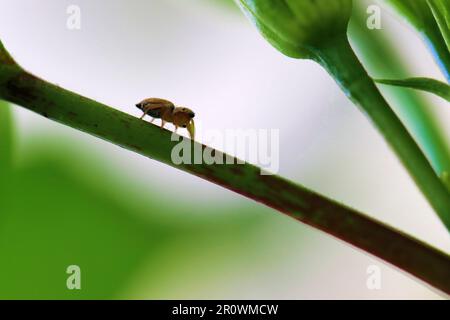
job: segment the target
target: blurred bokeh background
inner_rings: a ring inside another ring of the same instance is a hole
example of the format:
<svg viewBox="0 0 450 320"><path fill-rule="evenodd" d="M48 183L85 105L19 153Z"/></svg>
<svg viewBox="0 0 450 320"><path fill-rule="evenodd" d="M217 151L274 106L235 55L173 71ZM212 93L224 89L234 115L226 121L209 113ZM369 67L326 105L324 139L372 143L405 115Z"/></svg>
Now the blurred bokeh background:
<svg viewBox="0 0 450 320"><path fill-rule="evenodd" d="M397 299L433 299L442 297L421 283L386 264L331 237L227 190L77 131L50 121L19 107L2 104L0 108L0 298L75 299L97 298L182 299L307 299L320 298ZM279 174L358 209L450 253L450 237L396 158L363 114L349 102L326 72L313 62L284 57L263 40L231 0L70 0L0 0L0 39L22 66L40 77L134 115L140 115L134 104L147 96L163 97L196 110L196 123L204 130L247 129L280 129L280 169ZM354 45L373 74L423 76L443 79L431 55L417 34L389 11L382 10L382 30L367 30L364 19L365 9L371 1L356 1L358 5L352 27ZM400 113L414 101L422 101L444 136L450 142L450 110L441 99L400 89L381 88ZM82 290L68 290L66 269L70 264L81 267ZM367 269L371 265L380 266L382 275L381 290L371 290L366 287ZM81 30L69 30L66 26L68 5L77 5L81 10ZM417 123L405 116L404 120L412 130Z"/></svg>

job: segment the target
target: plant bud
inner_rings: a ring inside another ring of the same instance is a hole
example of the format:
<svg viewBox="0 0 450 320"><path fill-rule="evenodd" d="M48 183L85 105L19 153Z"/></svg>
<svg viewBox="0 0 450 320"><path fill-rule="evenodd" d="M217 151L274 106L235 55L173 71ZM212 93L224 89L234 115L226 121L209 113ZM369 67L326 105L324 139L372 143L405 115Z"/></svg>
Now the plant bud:
<svg viewBox="0 0 450 320"><path fill-rule="evenodd" d="M273 46L286 55L295 58L309 58L313 57L316 50L332 41L337 37L345 36L352 9L352 0L237 0L239 5L249 18L257 27L262 34Z"/></svg>

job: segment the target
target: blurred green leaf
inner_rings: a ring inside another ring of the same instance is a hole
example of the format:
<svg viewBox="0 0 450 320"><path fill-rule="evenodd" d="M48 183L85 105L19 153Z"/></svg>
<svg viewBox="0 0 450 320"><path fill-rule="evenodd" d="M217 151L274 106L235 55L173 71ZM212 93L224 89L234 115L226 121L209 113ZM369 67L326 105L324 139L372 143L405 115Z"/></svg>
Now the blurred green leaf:
<svg viewBox="0 0 450 320"><path fill-rule="evenodd" d="M0 99L0 172L10 169L12 164L13 146L13 134L12 113L10 105L6 102Z"/></svg>
<svg viewBox="0 0 450 320"><path fill-rule="evenodd" d="M434 17L433 13L428 5L427 0L416 0L412 1L398 0L383 0L393 7L413 25L423 36L427 41L431 48L446 78L450 81L450 53L439 27Z"/></svg>
<svg viewBox="0 0 450 320"><path fill-rule="evenodd" d="M108 159L98 159L81 148L64 145L56 145L49 137L35 137L34 150L27 150L21 166L9 174L7 181L1 179L0 234L0 299L112 299L123 295L125 290L144 264L147 268L147 277L158 279L160 270L183 268L183 261L179 261L177 248L194 252L199 241L205 243L204 250L217 239L237 253L250 232L265 221L264 216L249 207L239 208L239 214L223 214L227 211L236 212L236 208L214 208L214 215L210 207L199 208L193 205L180 208L174 203L161 202L161 194L147 186L144 203L138 195L141 189L132 182L97 167L97 163L105 163ZM67 270L68 265L78 265L81 269L81 290L70 290L66 288ZM158 283L147 288L153 297L158 297ZM219 267L212 262L197 268L200 274L204 268ZM161 262L160 256L165 256L165 262ZM35 143L40 140L46 144ZM189 298L188 292L182 292Z"/></svg>
<svg viewBox="0 0 450 320"><path fill-rule="evenodd" d="M447 84L437 80L428 78L409 78L407 79L398 80L382 79L375 79L376 82L383 84L408 88L416 89L428 92L437 95L450 102L450 86Z"/></svg>
<svg viewBox="0 0 450 320"><path fill-rule="evenodd" d="M407 18L409 22L413 25L419 30L425 32L429 28L433 27L434 25L427 26L427 23L433 22L434 19L427 5L426 0L415 0L411 1L397 0L383 0L393 7L400 13Z"/></svg>
<svg viewBox="0 0 450 320"><path fill-rule="evenodd" d="M429 5L436 20L439 26L444 39L447 45L448 50L450 51L450 0L427 0Z"/></svg>

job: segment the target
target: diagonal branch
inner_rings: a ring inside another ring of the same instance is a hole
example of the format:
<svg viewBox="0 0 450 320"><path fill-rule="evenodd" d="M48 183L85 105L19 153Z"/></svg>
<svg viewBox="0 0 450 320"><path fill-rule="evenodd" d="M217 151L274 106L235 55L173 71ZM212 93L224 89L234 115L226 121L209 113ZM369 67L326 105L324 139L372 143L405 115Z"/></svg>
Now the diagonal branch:
<svg viewBox="0 0 450 320"><path fill-rule="evenodd" d="M371 254L378 257L395 266L400 268L444 292L450 293L450 256L390 227L374 220L352 209L324 197L301 186L275 175L261 175L259 168L248 163L238 164L236 160L231 164L187 164L175 165L171 159L171 151L178 142L171 140L171 132L167 131L112 108L49 83L36 77L17 66L6 52L1 53L2 46L0 41L0 98L24 107L45 117L95 136L150 158L195 175L271 207L315 228L319 229ZM190 141L191 148L199 148L203 151L206 146ZM215 154L221 152L214 149Z"/></svg>

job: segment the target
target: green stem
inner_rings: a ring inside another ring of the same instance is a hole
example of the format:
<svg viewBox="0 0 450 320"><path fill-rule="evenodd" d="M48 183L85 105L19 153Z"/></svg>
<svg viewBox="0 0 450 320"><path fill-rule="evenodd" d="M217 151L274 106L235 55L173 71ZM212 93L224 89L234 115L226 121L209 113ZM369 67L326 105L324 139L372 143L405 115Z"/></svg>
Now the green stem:
<svg viewBox="0 0 450 320"><path fill-rule="evenodd" d="M175 165L171 159L171 153L177 142L171 140L171 132L165 130L112 108L49 83L30 74L15 66L4 66L0 65L0 97L24 107L45 117L111 142L115 144L212 182L273 208L295 219L325 232L378 257L402 269L446 293L450 293L450 256L356 211L324 197L305 188L275 175L260 175L260 169L248 163L240 164L232 157L234 164L189 164ZM191 148L204 150L206 146L191 141ZM217 149L211 153L220 154Z"/></svg>
<svg viewBox="0 0 450 320"><path fill-rule="evenodd" d="M395 112L397 113L413 136L429 160L437 175L441 176L450 172L450 152L449 145L450 141L447 141L447 136L440 127L435 115L428 103L423 96L412 90L398 90L394 88L384 87L382 93L386 92L391 98L391 105ZM363 2L354 2L356 11L353 18L350 22L349 32L349 36L357 48L358 57L361 59L364 66L373 77L382 78L407 78L410 74L409 69L405 64L404 60L393 45L392 39L389 39L383 32L374 32L366 28L366 7Z"/></svg>
<svg viewBox="0 0 450 320"><path fill-rule="evenodd" d="M436 174L428 161L414 140L383 97L353 51L346 37L337 38L334 43L330 43L316 51L316 60L328 70L351 100L361 107L379 130L389 144L397 154L399 158L446 227L450 231L450 193Z"/></svg>

